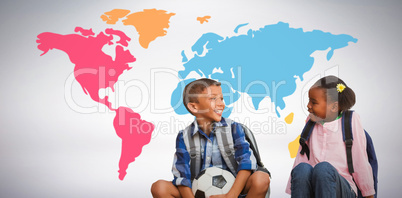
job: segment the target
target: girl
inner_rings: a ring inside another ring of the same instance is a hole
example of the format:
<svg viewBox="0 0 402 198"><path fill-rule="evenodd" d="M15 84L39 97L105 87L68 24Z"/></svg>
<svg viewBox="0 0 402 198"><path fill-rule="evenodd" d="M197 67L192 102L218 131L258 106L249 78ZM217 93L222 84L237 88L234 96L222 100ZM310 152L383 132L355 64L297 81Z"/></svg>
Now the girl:
<svg viewBox="0 0 402 198"><path fill-rule="evenodd" d="M307 198L311 197L326 198L336 197L349 198L355 198L357 194L357 185L362 192L363 196L371 197L375 194L372 170L367 158L366 147L366 140L364 130L361 124L359 115L355 112L352 117L352 127L353 141L352 152L354 169L354 173L350 174L348 169L345 144L343 140L342 127L342 112L350 109L355 103L355 95L352 89L345 84L342 80L334 76L327 76L317 81L309 90L309 102L307 107L310 114L308 119L312 121L316 122L310 137L306 142L310 151L309 156L300 154L301 146L295 160L286 191L292 197L300 197Z"/></svg>

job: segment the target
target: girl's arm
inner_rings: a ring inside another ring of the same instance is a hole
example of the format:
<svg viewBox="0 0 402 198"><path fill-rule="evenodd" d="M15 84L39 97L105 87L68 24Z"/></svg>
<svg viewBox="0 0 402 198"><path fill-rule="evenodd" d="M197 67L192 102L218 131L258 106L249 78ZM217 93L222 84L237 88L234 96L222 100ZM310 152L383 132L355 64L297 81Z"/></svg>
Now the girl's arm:
<svg viewBox="0 0 402 198"><path fill-rule="evenodd" d="M363 196L370 197L375 194L374 185L373 175L371 166L369 163L366 150L366 138L365 133L360 120L360 116L354 111L352 118L352 127L353 139L352 154L354 170L355 171L352 175L356 184L361 191Z"/></svg>

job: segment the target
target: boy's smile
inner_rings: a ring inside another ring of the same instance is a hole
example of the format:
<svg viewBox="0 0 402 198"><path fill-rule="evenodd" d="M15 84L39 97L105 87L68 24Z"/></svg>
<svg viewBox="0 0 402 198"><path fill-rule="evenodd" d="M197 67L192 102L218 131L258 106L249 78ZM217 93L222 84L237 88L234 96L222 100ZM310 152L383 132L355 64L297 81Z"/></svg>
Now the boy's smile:
<svg viewBox="0 0 402 198"><path fill-rule="evenodd" d="M205 131L204 127L209 127L209 124L210 126L212 122L217 122L221 121L223 111L225 107L225 104L223 100L222 87L213 85L208 87L198 96L198 102L196 103L192 103L194 110L193 112L197 119L198 123L201 127Z"/></svg>

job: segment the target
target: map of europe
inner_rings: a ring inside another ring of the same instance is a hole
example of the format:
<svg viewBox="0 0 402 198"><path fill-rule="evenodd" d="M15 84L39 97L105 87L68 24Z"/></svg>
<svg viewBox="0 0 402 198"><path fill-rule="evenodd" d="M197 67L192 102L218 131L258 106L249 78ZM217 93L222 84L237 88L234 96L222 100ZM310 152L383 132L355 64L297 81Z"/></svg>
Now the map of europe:
<svg viewBox="0 0 402 198"><path fill-rule="evenodd" d="M327 59L331 59L335 50L345 47L350 42L356 43L357 39L345 34L335 35L318 30L304 32L302 28L297 29L291 28L288 23L280 22L255 30L249 29L246 34L238 34L239 29L249 24L239 24L233 31L238 35L230 37L225 37L211 32L203 34L191 47L191 52L182 51L181 53L184 70L178 72L178 75L182 80L172 92L171 97L171 106L177 114L188 114L187 110L181 103L184 86L195 79L188 77L193 71L201 76L216 79L222 83L222 88L226 105L229 106L238 100L241 94L247 94L251 97L255 109L259 108L260 102L266 97L270 97L275 106L277 116L280 117L278 109L284 109L286 105L283 98L293 94L296 89L296 78L303 80L303 74L310 70L315 60L309 55L318 50L328 50ZM151 122L141 119L140 115L129 108L122 106L114 108L107 96L99 97L99 90L109 88L113 91L114 85L122 74L131 70L137 59L132 53L131 40L124 31L110 28L96 34L90 29L76 27L73 34L62 35L57 33L45 32L38 35L38 49L42 51L44 55L53 49L61 50L67 54L74 65L74 75L83 92L96 102L104 105L116 113L113 124L117 136L122 139L122 147L119 165L119 179L123 180L127 173L128 166L140 155L143 147L151 141L151 135L155 128ZM138 40L141 47L147 49L152 42L157 42L158 37L164 37L167 33L171 19L175 14L162 10L148 9L130 14L129 10L115 9L104 13L100 18L107 24L114 25L121 19L124 25L133 26L139 35ZM113 46L116 54L114 59L109 55L103 52L102 48L107 45ZM210 20L211 16L204 16L193 20L201 25ZM223 116L228 117L231 113L233 107L228 107Z"/></svg>

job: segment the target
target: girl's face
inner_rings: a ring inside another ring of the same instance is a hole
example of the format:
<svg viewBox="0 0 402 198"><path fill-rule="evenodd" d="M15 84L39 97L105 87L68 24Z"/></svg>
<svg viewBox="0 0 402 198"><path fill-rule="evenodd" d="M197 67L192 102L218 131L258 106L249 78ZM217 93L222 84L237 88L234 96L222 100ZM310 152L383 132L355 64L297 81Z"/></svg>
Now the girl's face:
<svg viewBox="0 0 402 198"><path fill-rule="evenodd" d="M338 102L335 102L327 101L326 91L322 88L314 87L309 90L309 102L307 106L308 110L309 111L311 120L315 122L322 121L331 121L335 120L338 115Z"/></svg>

